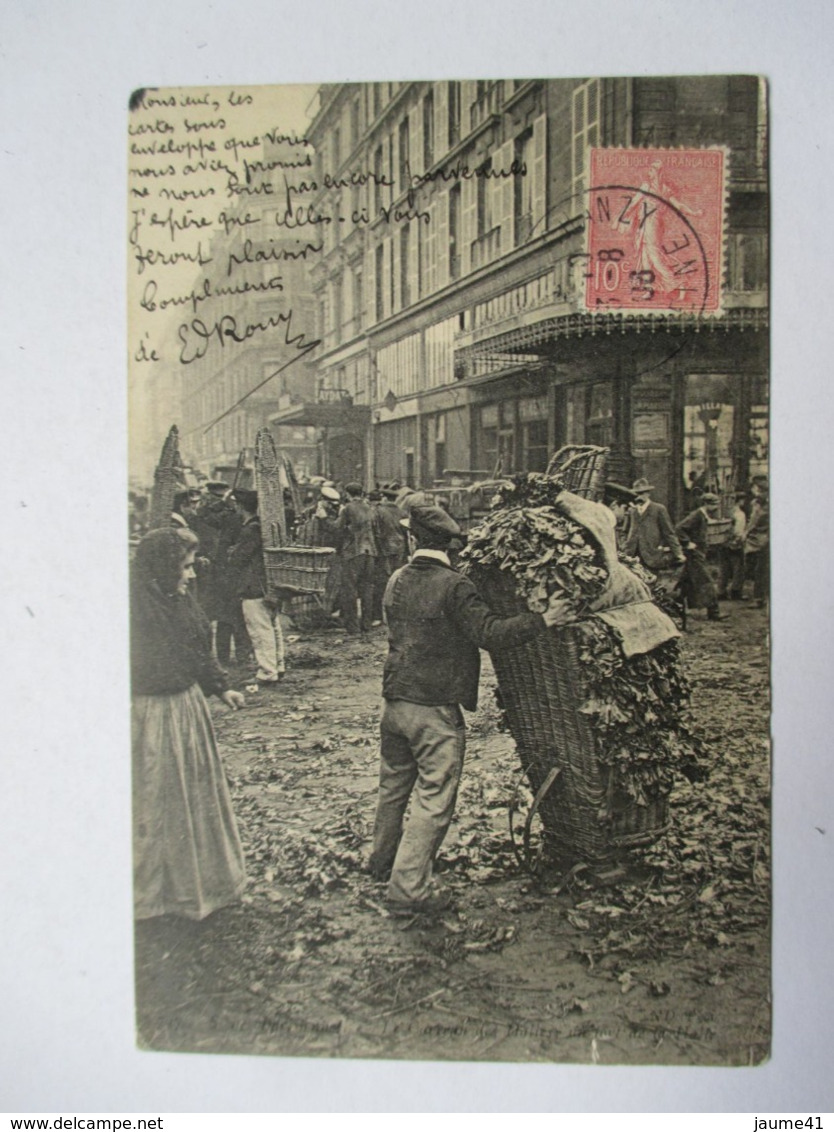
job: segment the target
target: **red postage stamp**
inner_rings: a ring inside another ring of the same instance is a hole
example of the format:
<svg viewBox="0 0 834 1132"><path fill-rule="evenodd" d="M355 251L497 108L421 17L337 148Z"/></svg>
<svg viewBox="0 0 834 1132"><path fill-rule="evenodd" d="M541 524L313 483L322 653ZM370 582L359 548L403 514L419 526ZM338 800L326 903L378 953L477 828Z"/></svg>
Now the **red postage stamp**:
<svg viewBox="0 0 834 1132"><path fill-rule="evenodd" d="M683 149L594 148L590 150L585 301L586 309L597 313L616 311L643 313L685 312L711 316L720 312L722 296L726 150L719 147Z"/></svg>

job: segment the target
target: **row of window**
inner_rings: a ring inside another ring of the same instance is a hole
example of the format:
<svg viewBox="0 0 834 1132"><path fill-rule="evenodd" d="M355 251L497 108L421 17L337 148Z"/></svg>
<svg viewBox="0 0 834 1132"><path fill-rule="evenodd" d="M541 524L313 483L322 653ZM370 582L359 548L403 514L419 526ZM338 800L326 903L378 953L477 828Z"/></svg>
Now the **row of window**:
<svg viewBox="0 0 834 1132"><path fill-rule="evenodd" d="M500 113L506 97L524 84L525 80L499 80L495 81L450 81L431 84L414 114L415 127L406 114L397 127L400 155L398 168L400 193L407 189L406 154L411 162L413 172L428 170L443 156L491 115ZM363 83L343 105L340 115L331 126L319 152L320 167L335 174L358 146L363 135L397 94L403 84L397 83ZM411 150L411 129L417 129L421 139L419 150ZM379 145L380 165L374 160L375 169L381 168L384 146ZM393 160L388 166L391 173L395 172ZM422 163L422 170L415 168Z"/></svg>

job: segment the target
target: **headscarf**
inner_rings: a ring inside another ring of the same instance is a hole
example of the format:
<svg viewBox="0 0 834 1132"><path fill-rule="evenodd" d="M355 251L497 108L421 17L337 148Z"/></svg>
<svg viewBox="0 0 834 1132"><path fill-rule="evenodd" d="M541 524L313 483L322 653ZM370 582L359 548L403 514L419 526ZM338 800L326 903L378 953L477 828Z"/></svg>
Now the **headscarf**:
<svg viewBox="0 0 834 1132"><path fill-rule="evenodd" d="M214 672L211 657L211 635L210 626L201 608L190 593L181 594L177 592L182 573L183 561L196 544L193 536L184 541L174 529L160 528L148 533L137 546L131 576L131 651L135 690L146 687L165 673L174 673L175 679L184 672L193 680L199 680L205 690L211 690L220 683Z"/></svg>
<svg viewBox="0 0 834 1132"><path fill-rule="evenodd" d="M136 549L134 560L134 575L137 582L144 583L155 582L162 594L171 596L176 593L180 582L183 562L192 547L174 529L159 528L151 531L141 539Z"/></svg>

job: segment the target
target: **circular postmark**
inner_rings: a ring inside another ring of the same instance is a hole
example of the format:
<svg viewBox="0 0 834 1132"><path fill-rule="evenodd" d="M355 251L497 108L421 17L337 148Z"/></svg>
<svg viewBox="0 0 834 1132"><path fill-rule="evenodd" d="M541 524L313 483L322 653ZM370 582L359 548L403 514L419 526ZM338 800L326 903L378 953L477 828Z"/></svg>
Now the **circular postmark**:
<svg viewBox="0 0 834 1132"><path fill-rule="evenodd" d="M592 312L625 311L636 313L687 313L701 315L718 310L720 297L704 241L683 208L648 188L617 184L592 186L587 192L587 248L582 297L585 309Z"/></svg>
<svg viewBox="0 0 834 1132"><path fill-rule="evenodd" d="M582 229L582 246L577 248L575 238L566 253L569 269L563 285L565 296L582 311L593 315L620 312L645 315L715 315L721 312L723 262L726 152L721 146L698 149L655 149L594 148L588 154L584 188L552 206L536 225L575 236Z"/></svg>

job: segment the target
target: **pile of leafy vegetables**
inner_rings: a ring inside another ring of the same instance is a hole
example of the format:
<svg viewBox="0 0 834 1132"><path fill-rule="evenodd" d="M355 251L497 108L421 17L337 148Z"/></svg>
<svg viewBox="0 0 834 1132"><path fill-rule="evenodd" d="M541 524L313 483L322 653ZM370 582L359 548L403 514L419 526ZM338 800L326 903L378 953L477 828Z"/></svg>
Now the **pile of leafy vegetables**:
<svg viewBox="0 0 834 1132"><path fill-rule="evenodd" d="M703 776L697 761L698 744L681 719L688 707L689 689L681 668L677 640L669 641L646 654L625 658L614 630L601 620L588 615L588 603L598 596L607 579L602 553L589 531L559 512L558 497L564 486L558 479L536 474L516 475L499 490L489 514L470 534L468 544L461 557L464 570L477 582L480 571L498 568L511 574L515 589L532 611L544 611L552 594L572 600L579 621L570 630L579 634L581 674L576 693L583 699L579 710L592 718L599 761L611 769L616 787L640 806L670 791L676 769L693 779ZM640 567L635 572L649 585L654 578Z"/></svg>
<svg viewBox="0 0 834 1132"><path fill-rule="evenodd" d="M467 545L460 557L467 572L480 568L496 567L511 574L516 590L532 612L544 612L552 595L571 599L580 613L601 592L607 579L601 550L592 537L584 528L557 510L555 503L564 486L557 479L531 473L516 476L500 488L494 500L491 512L481 524L470 532Z"/></svg>

